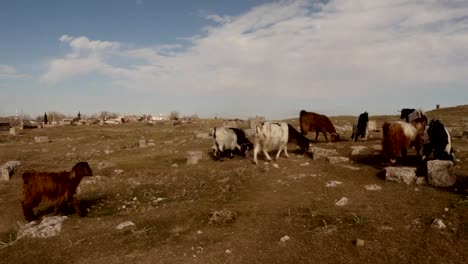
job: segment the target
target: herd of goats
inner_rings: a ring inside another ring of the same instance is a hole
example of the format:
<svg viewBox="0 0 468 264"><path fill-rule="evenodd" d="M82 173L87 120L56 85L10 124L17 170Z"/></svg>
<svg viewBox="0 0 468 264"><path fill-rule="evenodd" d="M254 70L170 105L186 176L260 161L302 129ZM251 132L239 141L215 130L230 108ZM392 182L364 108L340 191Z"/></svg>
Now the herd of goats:
<svg viewBox="0 0 468 264"><path fill-rule="evenodd" d="M217 127L213 129L213 156L215 160L222 160L226 156L233 157L235 153L244 156L247 150L254 149L254 164L258 163L257 154L262 151L267 160L271 161L268 151L277 151L276 160L283 150L287 158L287 144L292 141L299 146L302 152L308 152L311 141L305 135L310 131L316 131L315 141L317 141L319 133L323 134L328 143L327 133L329 133L331 142L339 141L340 137L332 123L327 116L303 110L299 114L300 132L291 125L285 122L262 122L256 126L254 145L248 140L243 130L235 128ZM427 116L422 109L410 109L404 108L401 112L400 118L406 121L387 122L383 124L382 156L385 161L390 161L393 165L399 155L405 157L408 148L414 147L418 156L423 153L422 161L427 160L432 153L434 159L454 161L454 154L451 144L451 136L440 120L434 119L428 124ZM360 138L367 141L369 124L368 113L364 112L358 117L353 126L352 138L355 142ZM425 140L425 133L428 134Z"/></svg>
<svg viewBox="0 0 468 264"><path fill-rule="evenodd" d="M317 140L319 133L323 133L324 137L328 141L327 133L330 134L330 142L339 142L340 137L332 123L327 116L302 110L300 114L300 133L291 125L285 122L262 122L256 126L254 145L248 140L243 130L235 128L217 127L212 130L213 142L213 156L215 160L222 160L225 156L232 157L236 154L246 157L246 151L254 149L254 164L258 163L257 154L262 151L266 159L270 161L269 151L277 151L275 159L278 159L282 150L287 158L287 144L291 142L297 144L303 153L308 152L311 140L305 136L310 131L315 131ZM386 162L394 163L399 155L405 156L408 148L414 147L419 157L421 149L423 153L422 161L430 158L454 161L454 155L451 144L451 136L440 120L433 119L426 128L428 122L426 114L420 109L402 109L400 118L406 121L384 122L383 127L382 156ZM87 162L78 162L71 171L55 172L27 171L22 174L24 199L22 203L23 211L26 221L37 221L38 217L33 210L44 200L55 201L55 214L58 214L63 206L69 202L80 216L82 214L75 194L78 186L84 176L92 176L93 172ZM366 111L358 117L353 127L352 140L357 141L359 137L367 141L368 133L368 115Z"/></svg>

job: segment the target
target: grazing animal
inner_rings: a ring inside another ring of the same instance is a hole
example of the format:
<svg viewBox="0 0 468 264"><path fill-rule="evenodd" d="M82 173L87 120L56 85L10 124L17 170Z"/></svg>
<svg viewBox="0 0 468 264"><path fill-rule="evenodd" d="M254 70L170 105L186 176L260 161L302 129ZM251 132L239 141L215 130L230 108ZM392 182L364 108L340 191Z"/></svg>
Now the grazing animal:
<svg viewBox="0 0 468 264"><path fill-rule="evenodd" d="M275 123L269 122L264 122L257 125L256 128L255 140L254 149L254 163L257 164L258 163L257 156L260 151L264 151L263 152L268 161L272 161L267 151L274 150L278 150L276 155L276 159L278 159L281 152L284 150L285 156L289 157L287 150L287 145L289 138L288 134L289 130L288 124L284 122Z"/></svg>
<svg viewBox="0 0 468 264"><path fill-rule="evenodd" d="M446 129L441 121L436 119L432 119L429 125L427 132L429 138L429 142L424 145L423 152L423 156L422 160L426 161L433 152L433 158L439 160L450 160L453 162L455 159L454 150L453 152L451 141L451 137L449 131Z"/></svg>
<svg viewBox="0 0 468 264"><path fill-rule="evenodd" d="M401 112L400 119L405 119L405 121L409 123L410 122L409 119L409 115L415 111L415 109L404 108L399 112Z"/></svg>
<svg viewBox="0 0 468 264"><path fill-rule="evenodd" d="M235 128L215 127L213 130L213 159L223 161L225 156L230 156L228 157L233 158L235 153L239 154L244 157L247 150L253 149L253 145L247 138L243 130Z"/></svg>
<svg viewBox="0 0 468 264"><path fill-rule="evenodd" d="M46 172L30 171L24 172L22 176L23 180L23 190L24 198L22 205L25 218L28 221L32 221L38 219L34 214L33 209L39 205L42 200L56 201L56 204L54 213L58 214L61 207L65 202L70 202L78 215L82 215L76 195L77 187L84 176L92 176L93 174L88 162L79 162L73 167L71 171L55 172Z"/></svg>
<svg viewBox="0 0 468 264"><path fill-rule="evenodd" d="M408 116L408 121L406 121L410 123L417 122L424 122L424 124L427 124L427 116L423 110L422 109L419 109L415 110L411 113Z"/></svg>
<svg viewBox="0 0 468 264"><path fill-rule="evenodd" d="M337 133L335 128L327 116L318 114L313 112L308 112L303 109L300 113L300 124L301 132L304 136L310 131L315 131L316 133L315 141L317 141L320 132L323 134L327 142L329 141L326 133L330 133L331 142L335 142L340 140L339 134Z"/></svg>
<svg viewBox="0 0 468 264"><path fill-rule="evenodd" d="M295 129L292 125L288 124L288 142L293 142L297 144L300 148L302 152L305 152L309 150L310 140Z"/></svg>
<svg viewBox="0 0 468 264"><path fill-rule="evenodd" d="M369 113L365 112L361 114L360 115L356 121L353 126L352 138L354 142L357 142L358 138L364 138L365 141L367 141L369 131L369 127L368 125L369 121L368 114Z"/></svg>
<svg viewBox="0 0 468 264"><path fill-rule="evenodd" d="M281 151L285 150L284 151L286 157L289 157L287 150L287 146L288 142L293 142L297 144L301 149L301 151L308 151L309 147L310 141L309 139L305 137L289 124L285 122L264 122L257 125L256 128L255 140L254 149L254 163L257 164L258 163L257 156L260 151L262 151L268 161L272 161L267 151L277 150L277 153L275 159L279 158Z"/></svg>
<svg viewBox="0 0 468 264"><path fill-rule="evenodd" d="M400 153L405 156L408 148L415 147L418 157L422 146L422 140L421 134L416 127L412 124L400 121L390 123L385 122L383 126L382 156L386 160L390 159L391 164L396 162L396 158Z"/></svg>

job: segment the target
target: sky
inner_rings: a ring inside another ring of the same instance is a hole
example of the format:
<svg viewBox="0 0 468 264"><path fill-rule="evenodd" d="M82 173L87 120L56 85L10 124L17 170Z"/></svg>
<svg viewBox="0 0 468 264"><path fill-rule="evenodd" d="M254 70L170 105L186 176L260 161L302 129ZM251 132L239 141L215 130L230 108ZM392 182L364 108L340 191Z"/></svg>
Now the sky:
<svg viewBox="0 0 468 264"><path fill-rule="evenodd" d="M89 114L107 111L125 114L167 114L176 110L182 115L196 115L203 117L245 118L259 115L272 119L297 117L302 109L329 115L357 115L365 111L371 114L396 114L402 107L432 109L439 103L442 107L468 104L468 0L289 0L277 1L245 0L227 1L205 0L182 1L118 0L109 1L33 0L2 0L0 4L0 116L12 115L19 111L35 116L54 110L74 116L78 112Z"/></svg>

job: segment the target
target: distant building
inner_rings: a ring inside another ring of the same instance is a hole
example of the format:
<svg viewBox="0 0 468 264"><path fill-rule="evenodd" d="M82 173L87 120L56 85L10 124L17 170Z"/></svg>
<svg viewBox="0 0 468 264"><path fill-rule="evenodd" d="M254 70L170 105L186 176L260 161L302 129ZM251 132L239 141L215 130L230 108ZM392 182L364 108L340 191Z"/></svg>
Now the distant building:
<svg viewBox="0 0 468 264"><path fill-rule="evenodd" d="M162 114L159 114L159 116L152 116L151 119L153 121L160 121L169 120L169 118L165 117L164 118Z"/></svg>
<svg viewBox="0 0 468 264"><path fill-rule="evenodd" d="M10 121L10 119L8 118L0 118L0 131L9 131L11 126Z"/></svg>

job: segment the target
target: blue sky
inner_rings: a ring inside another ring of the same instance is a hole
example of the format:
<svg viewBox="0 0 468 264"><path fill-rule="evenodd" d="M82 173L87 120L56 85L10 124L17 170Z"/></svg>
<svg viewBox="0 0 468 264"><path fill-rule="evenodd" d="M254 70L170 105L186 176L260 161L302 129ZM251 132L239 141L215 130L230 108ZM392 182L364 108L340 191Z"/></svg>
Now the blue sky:
<svg viewBox="0 0 468 264"><path fill-rule="evenodd" d="M243 118L258 115L273 119L297 116L301 109L333 115L356 115L364 111L374 114L392 114L401 107L422 107L429 110L437 105L450 106L468 103L468 1L372 0L350 1L341 0L319 1L298 0L272 1L162 1L136 0L102 1L0 1L0 115L9 115L20 109L34 116L47 111L58 111L73 115L79 111L87 114L109 111L122 113L151 114L168 113L174 110L187 115L235 117Z"/></svg>

